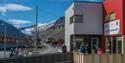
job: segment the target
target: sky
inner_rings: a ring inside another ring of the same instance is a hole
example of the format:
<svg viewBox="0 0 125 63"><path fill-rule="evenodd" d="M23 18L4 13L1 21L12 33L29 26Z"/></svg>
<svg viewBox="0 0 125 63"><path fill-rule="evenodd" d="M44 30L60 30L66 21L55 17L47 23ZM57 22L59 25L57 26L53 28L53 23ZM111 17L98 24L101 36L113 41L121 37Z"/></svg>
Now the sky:
<svg viewBox="0 0 125 63"><path fill-rule="evenodd" d="M60 17L65 15L65 10L71 5L72 1L72 0L0 0L0 20L3 20L16 26L21 27L22 25L25 26L33 24L35 24L35 14L36 16L35 12L36 12L35 6L36 8L35 4L36 6L36 1L38 2L38 7L39 5L38 10L39 8L38 13L38 20L39 24L44 25L42 24L47 23L53 21L54 21ZM84 1L93 1L98 2L102 0L81 0Z"/></svg>

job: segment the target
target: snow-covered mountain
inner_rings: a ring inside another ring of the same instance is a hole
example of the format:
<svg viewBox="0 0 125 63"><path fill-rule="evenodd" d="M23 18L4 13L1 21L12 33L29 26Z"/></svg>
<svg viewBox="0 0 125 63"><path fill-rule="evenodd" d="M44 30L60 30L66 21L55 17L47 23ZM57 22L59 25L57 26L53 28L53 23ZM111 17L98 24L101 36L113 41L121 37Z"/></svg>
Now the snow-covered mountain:
<svg viewBox="0 0 125 63"><path fill-rule="evenodd" d="M28 35L34 35L35 31L35 25L31 25L26 27L20 28L19 28L22 32ZM40 31L44 31L55 24L55 21L51 21L50 23L46 23L40 24L39 22L38 27L39 32Z"/></svg>

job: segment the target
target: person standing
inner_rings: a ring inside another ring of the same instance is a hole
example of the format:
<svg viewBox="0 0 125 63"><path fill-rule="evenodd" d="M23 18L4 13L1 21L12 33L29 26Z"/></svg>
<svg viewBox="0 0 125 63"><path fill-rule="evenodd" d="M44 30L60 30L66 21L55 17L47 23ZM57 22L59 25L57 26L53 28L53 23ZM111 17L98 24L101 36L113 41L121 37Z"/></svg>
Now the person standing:
<svg viewBox="0 0 125 63"><path fill-rule="evenodd" d="M86 47L86 53L89 53L87 54L91 53L91 48L88 43L87 43L85 47Z"/></svg>
<svg viewBox="0 0 125 63"><path fill-rule="evenodd" d="M80 51L81 53L85 53L86 52L86 48L84 44L82 43L80 46Z"/></svg>
<svg viewBox="0 0 125 63"><path fill-rule="evenodd" d="M62 46L62 52L67 52L67 48L65 44Z"/></svg>

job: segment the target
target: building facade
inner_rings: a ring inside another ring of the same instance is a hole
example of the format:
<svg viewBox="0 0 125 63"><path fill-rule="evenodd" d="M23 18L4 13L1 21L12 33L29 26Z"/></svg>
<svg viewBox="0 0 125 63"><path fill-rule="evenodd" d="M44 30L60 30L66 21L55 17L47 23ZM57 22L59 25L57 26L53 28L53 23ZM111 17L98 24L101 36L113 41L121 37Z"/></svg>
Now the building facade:
<svg viewBox="0 0 125 63"><path fill-rule="evenodd" d="M65 14L65 42L67 46L67 49L68 51L77 50L75 51L79 50L80 44L83 43L86 45L88 45L90 48L90 53L92 49L93 51L96 47L100 48L102 45L102 41L103 29L102 24L103 24L102 22L103 16L102 3L88 2L75 1L66 11Z"/></svg>
<svg viewBox="0 0 125 63"><path fill-rule="evenodd" d="M77 46L77 42L79 46L79 42L88 42L88 43L91 48L90 49L92 50L96 47L92 45L96 45L99 48L103 48L101 49L105 52L114 53L119 53L124 54L125 50L125 32L125 28L124 22L125 24L124 17L125 14L124 9L125 9L124 2L123 0L105 0L101 3L94 2L76 1L66 10L65 15L65 41L69 51L76 48L77 47L79 49Z"/></svg>
<svg viewBox="0 0 125 63"><path fill-rule="evenodd" d="M104 30L103 34L105 39L104 44L105 44L104 48L105 47L107 51L108 49L110 53L124 53L125 49L124 51L125 47L124 49L125 45L124 47L125 42L124 38L125 39L124 33L125 35L125 30L124 26L125 28L124 22L125 24L124 17L124 13L125 15L124 11L125 7L123 3L124 3L123 0L105 0L103 3L103 14L104 12L103 16L104 14L103 27L103 32Z"/></svg>
<svg viewBox="0 0 125 63"><path fill-rule="evenodd" d="M28 39L27 39L25 34L24 34L19 30L12 25L5 22L1 20L0 21L0 49L3 49L5 42L6 44L6 48L12 48L19 47L23 47L27 45L28 43Z"/></svg>

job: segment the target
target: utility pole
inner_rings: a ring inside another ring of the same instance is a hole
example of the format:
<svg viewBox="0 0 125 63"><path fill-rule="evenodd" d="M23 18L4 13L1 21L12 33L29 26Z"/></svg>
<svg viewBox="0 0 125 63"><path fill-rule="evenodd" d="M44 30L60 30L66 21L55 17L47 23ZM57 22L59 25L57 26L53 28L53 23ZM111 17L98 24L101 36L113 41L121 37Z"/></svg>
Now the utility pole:
<svg viewBox="0 0 125 63"><path fill-rule="evenodd" d="M35 32L36 30L35 37L35 42L34 47L35 45L35 50L37 50L37 46L38 34L38 27L37 29L38 23L38 1L36 0L36 21Z"/></svg>

